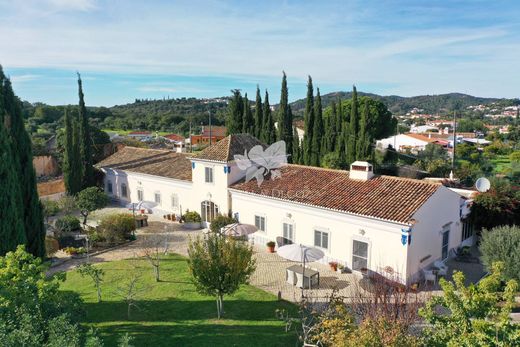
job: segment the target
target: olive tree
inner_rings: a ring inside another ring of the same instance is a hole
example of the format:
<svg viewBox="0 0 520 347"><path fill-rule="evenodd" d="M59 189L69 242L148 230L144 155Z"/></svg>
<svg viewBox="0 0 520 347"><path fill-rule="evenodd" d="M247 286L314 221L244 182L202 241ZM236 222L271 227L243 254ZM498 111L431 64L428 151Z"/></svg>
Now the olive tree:
<svg viewBox="0 0 520 347"><path fill-rule="evenodd" d="M101 284L103 281L103 277L105 273L104 270L89 263L86 263L79 266L78 269L79 274L83 277L90 277L92 280L96 289L98 302L102 302L101 293Z"/></svg>
<svg viewBox="0 0 520 347"><path fill-rule="evenodd" d="M84 219L83 220L83 224L86 225L88 215L93 211L102 208L106 206L108 202L108 196L98 187L89 187L79 192L76 198L76 202Z"/></svg>
<svg viewBox="0 0 520 347"><path fill-rule="evenodd" d="M488 271L491 269L493 263L499 261L503 262L505 266L503 275L505 279L514 279L520 282L520 226L500 226L492 229L483 231L480 246L480 250L482 254L481 260Z"/></svg>
<svg viewBox="0 0 520 347"><path fill-rule="evenodd" d="M253 252L252 247L243 242L223 237L217 234L211 233L204 238L198 237L194 240L190 240L188 249L189 257L188 264L196 288L199 293L214 296L216 297L217 305L217 315L220 320L223 313L223 299L224 295L230 295L234 293L239 289L240 285L248 283L250 277L255 270L256 266L255 260L252 258Z"/></svg>

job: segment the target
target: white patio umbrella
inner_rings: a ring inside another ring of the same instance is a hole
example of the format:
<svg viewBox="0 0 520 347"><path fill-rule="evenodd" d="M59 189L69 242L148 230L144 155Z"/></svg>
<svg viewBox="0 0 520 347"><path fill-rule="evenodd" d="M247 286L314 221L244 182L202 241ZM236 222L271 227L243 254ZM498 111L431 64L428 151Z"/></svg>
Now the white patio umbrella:
<svg viewBox="0 0 520 347"><path fill-rule="evenodd" d="M140 201L136 203L130 203L126 205L126 208L130 209L134 211L142 209L150 210L157 206L157 203L149 201Z"/></svg>
<svg viewBox="0 0 520 347"><path fill-rule="evenodd" d="M317 248L296 244L289 244L278 248L277 253L280 256L286 259L303 263L303 268L302 275L305 276L305 263L319 260L324 257L324 252ZM304 289L305 285L302 285L302 296L303 298Z"/></svg>
<svg viewBox="0 0 520 347"><path fill-rule="evenodd" d="M227 236L236 237L240 237L249 235L254 233L258 230L256 226L250 224L234 223L233 224L229 224L223 227L221 231L222 234Z"/></svg>

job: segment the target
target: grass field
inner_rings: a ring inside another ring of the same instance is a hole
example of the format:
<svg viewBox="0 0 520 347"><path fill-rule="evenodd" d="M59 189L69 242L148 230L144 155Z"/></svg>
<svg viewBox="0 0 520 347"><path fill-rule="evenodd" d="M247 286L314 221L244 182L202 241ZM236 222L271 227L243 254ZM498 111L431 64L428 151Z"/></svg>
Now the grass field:
<svg viewBox="0 0 520 347"><path fill-rule="evenodd" d="M511 161L509 157L509 155L498 155L497 157L491 160L492 165L493 164L495 173L508 173L511 169Z"/></svg>
<svg viewBox="0 0 520 347"><path fill-rule="evenodd" d="M67 279L62 285L62 290L78 292L85 302L86 316L83 320L84 324L96 327L105 342L105 346L115 346L119 337L127 332L134 337L134 346L290 346L295 344L295 333L286 333L282 322L275 317L275 310L282 307L296 313L296 307L290 303L277 301L277 297L251 286L243 286L235 295L224 298L224 318L220 320L216 319L216 304L214 298L198 294L191 282L186 259L177 255L172 255L165 258L161 266L161 282L154 282L151 266L144 260L127 260L99 264L106 272L102 290L103 302L97 303L95 290L90 279L83 278L75 271L67 272ZM132 272L141 274L136 308L132 308L131 318L127 320L127 305L123 300L119 292L130 279Z"/></svg>

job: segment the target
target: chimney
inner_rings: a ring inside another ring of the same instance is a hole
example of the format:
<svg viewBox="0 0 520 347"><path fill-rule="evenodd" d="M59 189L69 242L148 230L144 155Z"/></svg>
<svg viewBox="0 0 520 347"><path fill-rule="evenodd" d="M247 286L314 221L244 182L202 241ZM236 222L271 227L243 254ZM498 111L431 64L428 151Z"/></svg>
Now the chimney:
<svg viewBox="0 0 520 347"><path fill-rule="evenodd" d="M361 180L366 181L371 179L374 175L373 170L373 166L369 163L365 161L354 161L350 166L350 170L349 177L350 179Z"/></svg>

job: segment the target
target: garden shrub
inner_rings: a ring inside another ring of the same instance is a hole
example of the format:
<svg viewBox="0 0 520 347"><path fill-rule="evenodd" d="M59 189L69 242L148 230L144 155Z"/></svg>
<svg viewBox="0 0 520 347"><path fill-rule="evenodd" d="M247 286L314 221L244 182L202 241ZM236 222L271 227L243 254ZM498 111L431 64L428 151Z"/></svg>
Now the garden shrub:
<svg viewBox="0 0 520 347"><path fill-rule="evenodd" d="M70 232L75 231L80 229L80 222L78 218L72 215L67 215L57 219L55 223L55 228L60 232L58 233Z"/></svg>
<svg viewBox="0 0 520 347"><path fill-rule="evenodd" d="M490 271L492 264L499 261L504 263L504 268L503 275L506 280L514 279L520 282L520 226L501 226L488 230L484 229L482 235L480 246L480 250L482 254L482 261L487 270Z"/></svg>
<svg viewBox="0 0 520 347"><path fill-rule="evenodd" d="M44 211L44 215L47 217L51 216L55 216L60 210L60 207L57 201L51 200L42 200L43 209Z"/></svg>
<svg viewBox="0 0 520 347"><path fill-rule="evenodd" d="M184 214L183 217L184 222L189 223L200 223L202 220L200 214L195 211L189 211Z"/></svg>
<svg viewBox="0 0 520 347"><path fill-rule="evenodd" d="M220 232L220 229L225 226L230 224L237 223L237 219L228 216L222 215L217 215L219 216L215 217L211 223L211 227L210 227L212 232Z"/></svg>
<svg viewBox="0 0 520 347"><path fill-rule="evenodd" d="M126 239L130 239L135 228L135 222L134 218L131 214L123 213L118 213L112 214L103 217L99 225L99 229L101 230L101 234L105 239L108 243L113 244L122 242Z"/></svg>
<svg viewBox="0 0 520 347"><path fill-rule="evenodd" d="M62 197L58 200L59 209L60 208L64 213L68 214L72 213L77 207L76 202L73 196L66 195Z"/></svg>

